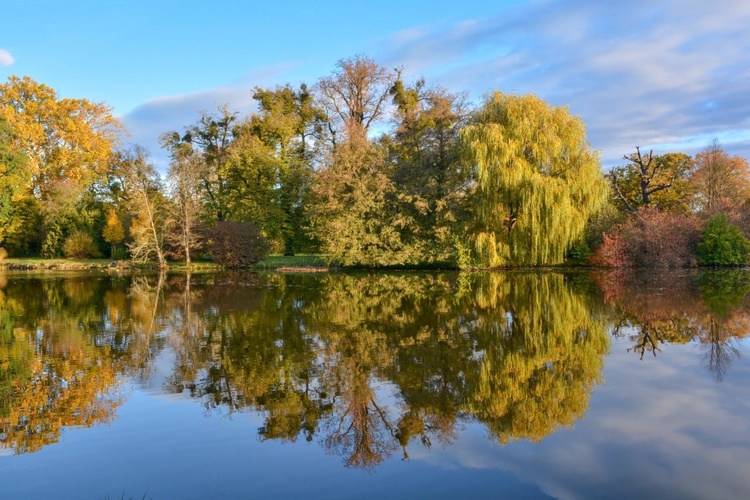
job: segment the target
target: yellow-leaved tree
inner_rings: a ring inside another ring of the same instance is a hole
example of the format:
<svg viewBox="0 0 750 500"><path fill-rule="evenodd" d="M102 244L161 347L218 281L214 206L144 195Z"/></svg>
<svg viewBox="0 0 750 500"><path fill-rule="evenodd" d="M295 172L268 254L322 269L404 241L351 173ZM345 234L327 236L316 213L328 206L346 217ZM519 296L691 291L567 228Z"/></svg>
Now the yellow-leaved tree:
<svg viewBox="0 0 750 500"><path fill-rule="evenodd" d="M586 141L585 127L581 119L570 114L566 107L554 107L533 95L517 96L496 91L487 98L470 123L460 132L465 161L474 171L476 185L475 198L475 226L471 229L475 245L477 264L481 267L495 267L507 265L545 265L561 263L572 244L581 238L588 221L605 203L608 195L598 156Z"/></svg>
<svg viewBox="0 0 750 500"><path fill-rule="evenodd" d="M61 181L74 182L80 186L87 186L104 174L114 146L117 142L120 125L111 113L111 109L104 104L89 101L85 99L59 98L55 90L28 77L10 76L6 84L0 85L0 115L6 119L14 130L14 147L26 155L30 181L26 187L39 199L45 199L54 184Z"/></svg>

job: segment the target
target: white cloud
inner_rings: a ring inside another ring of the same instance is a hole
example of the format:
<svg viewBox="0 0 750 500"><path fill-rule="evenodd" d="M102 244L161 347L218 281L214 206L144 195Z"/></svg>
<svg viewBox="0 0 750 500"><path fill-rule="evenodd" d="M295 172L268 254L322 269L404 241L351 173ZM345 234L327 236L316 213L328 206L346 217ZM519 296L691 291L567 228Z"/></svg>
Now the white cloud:
<svg viewBox="0 0 750 500"><path fill-rule="evenodd" d="M737 143L723 143L734 154L744 149L743 143L750 139L750 31L745 29L750 22L750 3L738 0L730 1L718 8L705 2L635 0L626 4L588 0L569 1L551 0L532 3L492 18L459 23L449 27L415 30L397 34L385 56L388 65L405 65L410 75L424 74L431 81L455 90L470 89L475 97L495 88L508 92L534 93L556 105L567 105L586 122L590 141L594 147L601 150L605 163L615 161L636 146L682 143L698 137L733 136Z"/></svg>
<svg viewBox="0 0 750 500"><path fill-rule="evenodd" d="M2 49L0 49L0 67L3 67L12 65L15 61L14 57L13 57L9 51Z"/></svg>
<svg viewBox="0 0 750 500"><path fill-rule="evenodd" d="M255 110L252 100L253 87L249 85L239 85L202 91L190 94L175 96L166 96L152 99L139 106L121 118L131 136L130 140L148 149L159 171L166 171L167 155L159 146L158 139L161 134L168 131L183 131L187 127L194 124L200 117L201 113L214 114L220 107L225 106L243 116Z"/></svg>

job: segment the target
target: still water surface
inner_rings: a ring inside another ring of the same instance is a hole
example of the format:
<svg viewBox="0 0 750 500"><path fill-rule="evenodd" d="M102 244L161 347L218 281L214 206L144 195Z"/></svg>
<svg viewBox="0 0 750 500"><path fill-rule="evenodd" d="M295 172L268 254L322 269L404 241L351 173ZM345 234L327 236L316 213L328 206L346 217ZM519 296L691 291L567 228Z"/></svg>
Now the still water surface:
<svg viewBox="0 0 750 500"><path fill-rule="evenodd" d="M739 271L674 272L662 275L531 273L238 274L145 276L0 274L0 498L351 498L480 497L547 498L747 498L750 494L750 273Z"/></svg>

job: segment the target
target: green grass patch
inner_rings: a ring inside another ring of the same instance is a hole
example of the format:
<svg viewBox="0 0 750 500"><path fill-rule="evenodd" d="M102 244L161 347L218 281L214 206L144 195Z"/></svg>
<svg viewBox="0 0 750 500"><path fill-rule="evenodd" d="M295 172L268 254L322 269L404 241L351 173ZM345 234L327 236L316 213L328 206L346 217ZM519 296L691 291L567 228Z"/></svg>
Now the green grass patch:
<svg viewBox="0 0 750 500"><path fill-rule="evenodd" d="M9 258L0 262L0 266L9 268L30 269L57 269L61 270L70 269L95 269L108 267L112 261L111 259L64 259L66 258L53 259L35 258L31 257L29 258Z"/></svg>
<svg viewBox="0 0 750 500"><path fill-rule="evenodd" d="M324 255L315 254L317 255L297 255L293 256L277 255L270 255L265 259L254 264L254 269L273 270L287 268L293 269L300 268L329 268Z"/></svg>

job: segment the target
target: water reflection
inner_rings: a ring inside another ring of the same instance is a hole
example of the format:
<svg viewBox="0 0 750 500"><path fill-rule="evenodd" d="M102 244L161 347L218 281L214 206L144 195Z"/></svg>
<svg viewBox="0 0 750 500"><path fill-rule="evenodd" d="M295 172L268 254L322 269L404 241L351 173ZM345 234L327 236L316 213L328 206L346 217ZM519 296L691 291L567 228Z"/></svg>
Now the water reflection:
<svg viewBox="0 0 750 500"><path fill-rule="evenodd" d="M692 270L680 272L639 274L615 272L595 275L596 280L604 292L605 300L613 309L614 321L613 332L615 336L628 338L632 343L631 350L642 360L647 353L655 357L667 344L682 344L692 341L698 341L705 351L703 363L718 381L723 380L739 353L735 343L750 333L750 302L747 297L750 290L750 274L744 270Z"/></svg>
<svg viewBox="0 0 750 500"><path fill-rule="evenodd" d="M89 426L111 420L123 398L118 391L118 375L127 372L131 364L128 353L118 341L115 328L105 326L110 320L104 291L112 292L111 284L87 279L35 281L31 287L29 281L10 281L0 292L0 439L3 446L19 453L32 452L58 440L63 426Z"/></svg>
<svg viewBox="0 0 750 500"><path fill-rule="evenodd" d="M719 379L725 377L737 352L733 342L750 330L746 296L750 288L746 272L730 273L692 273L681 276L596 275L594 283L584 276L547 273L261 275L250 273L212 275L61 278L35 278L14 274L0 281L0 444L19 453L34 451L59 439L61 428L110 422L124 398L119 382L123 376L146 383L157 369L155 360L168 350L173 361L162 390L195 398L208 410L262 412L264 422L258 431L259 440L316 441L347 466L371 469L391 457L406 459L415 447L448 446L464 423L480 422L493 440L503 444L519 439L537 441L585 416L593 388L600 383L611 332L629 338L638 357L660 353L668 343L698 340L705 349L704 365Z"/></svg>

